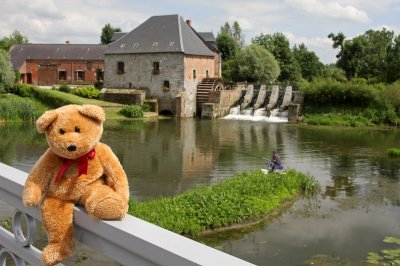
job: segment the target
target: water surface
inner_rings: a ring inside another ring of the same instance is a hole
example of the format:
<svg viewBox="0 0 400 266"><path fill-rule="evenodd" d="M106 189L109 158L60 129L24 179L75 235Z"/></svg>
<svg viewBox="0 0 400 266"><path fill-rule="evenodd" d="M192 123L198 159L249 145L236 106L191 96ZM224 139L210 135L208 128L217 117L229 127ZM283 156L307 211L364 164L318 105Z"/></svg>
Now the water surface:
<svg viewBox="0 0 400 266"><path fill-rule="evenodd" d="M388 246L381 241L387 236L400 236L400 159L389 159L386 153L388 148L399 146L400 135L398 130L357 129L314 127L283 123L267 123L262 121L171 119L146 121L107 121L102 140L110 146L121 161L129 178L131 197L143 201L162 196L176 195L192 188L211 185L238 172L263 168L271 156L273 149L278 149L285 167L295 169L314 176L321 183L322 193L317 199L299 201L277 217L251 229L204 237L200 241L258 265L302 265L316 255L322 254L353 262L364 261L370 251L376 252ZM45 137L37 133L34 125L1 125L0 130L0 161L19 169L28 172L47 147ZM90 258L79 265L91 265L96 258L96 265L111 265L107 259L96 255L84 247L79 247L78 257L88 253ZM8 206L0 203L0 215L5 218L11 211ZM75 265L76 257L67 261L67 265Z"/></svg>

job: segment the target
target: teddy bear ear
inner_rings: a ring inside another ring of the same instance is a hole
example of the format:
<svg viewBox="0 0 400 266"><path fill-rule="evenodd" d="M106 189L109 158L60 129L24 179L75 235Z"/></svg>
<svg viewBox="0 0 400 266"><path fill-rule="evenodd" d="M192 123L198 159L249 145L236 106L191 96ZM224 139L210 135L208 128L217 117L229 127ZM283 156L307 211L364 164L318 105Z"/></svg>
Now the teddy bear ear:
<svg viewBox="0 0 400 266"><path fill-rule="evenodd" d="M105 120L105 113L103 109L103 108L100 107L95 105L83 105L78 108L78 109L81 114L91 118L94 119L100 123L103 123Z"/></svg>
<svg viewBox="0 0 400 266"><path fill-rule="evenodd" d="M48 111L47 111L41 116L37 119L36 124L37 129L40 133L44 133L48 130L47 129L53 122L57 117L58 115L56 111L52 110Z"/></svg>

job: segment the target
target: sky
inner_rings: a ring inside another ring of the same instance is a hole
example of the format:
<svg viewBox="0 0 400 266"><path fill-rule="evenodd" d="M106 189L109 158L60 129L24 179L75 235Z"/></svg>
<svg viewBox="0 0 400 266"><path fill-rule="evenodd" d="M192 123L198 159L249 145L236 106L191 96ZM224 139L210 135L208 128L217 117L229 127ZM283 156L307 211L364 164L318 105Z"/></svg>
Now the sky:
<svg viewBox="0 0 400 266"><path fill-rule="evenodd" d="M109 22L113 27L120 27L125 33L130 31L152 16L178 14L185 20L191 19L193 28L200 32L213 32L216 37L222 25L228 22L232 25L234 21L238 21L245 39L245 44L250 44L253 38L262 34L284 33L292 45L304 43L310 51L314 51L323 63L327 64L336 62L335 56L339 51L332 48L332 40L326 37L331 33L343 32L347 38L352 38L370 29L379 30L384 27L394 31L396 35L400 34L400 0L246 0L169 0L163 1L157 0L11 0L1 0L0 25L0 38L8 36L16 29L28 38L31 43L63 43L67 40L74 44L100 43L101 28Z"/></svg>

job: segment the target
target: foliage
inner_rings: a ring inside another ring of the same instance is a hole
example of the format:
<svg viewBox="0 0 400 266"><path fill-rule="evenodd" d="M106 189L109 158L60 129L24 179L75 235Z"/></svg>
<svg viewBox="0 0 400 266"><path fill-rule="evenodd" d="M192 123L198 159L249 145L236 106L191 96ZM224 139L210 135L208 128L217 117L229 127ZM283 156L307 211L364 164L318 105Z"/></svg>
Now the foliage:
<svg viewBox="0 0 400 266"><path fill-rule="evenodd" d="M394 82L400 78L400 34L396 37L393 31L388 31L385 27L381 30L369 30L364 33L351 39L346 39L343 33L334 34L332 33L327 36L333 40L333 48L339 48L340 50L336 57L338 58L336 65L345 71L348 81L352 81L353 77L360 77L366 79L368 83L390 82Z"/></svg>
<svg viewBox="0 0 400 266"><path fill-rule="evenodd" d="M220 51L222 55L221 55L223 60L230 60L236 58L237 55L239 51L239 47L237 43L234 38L230 34L223 32L217 35L216 41L218 50Z"/></svg>
<svg viewBox="0 0 400 266"><path fill-rule="evenodd" d="M318 57L314 52L308 51L307 47L306 47L303 43L298 46L295 45L293 49L293 53L295 58L297 62L300 67L301 73L302 78L311 81L316 77L318 77L322 76L324 68L324 66L320 61Z"/></svg>
<svg viewBox="0 0 400 266"><path fill-rule="evenodd" d="M112 27L108 22L108 24L104 24L106 25L102 28L101 37L100 35L101 44L107 44L111 43L112 36L114 32L121 32L121 30L120 28L116 28Z"/></svg>
<svg viewBox="0 0 400 266"><path fill-rule="evenodd" d="M237 66L237 72L238 78L242 80L246 80L249 82L266 82L275 81L278 76L279 76L280 70L278 62L275 60L273 55L261 46L254 44L244 48L239 54L236 61Z"/></svg>
<svg viewBox="0 0 400 266"><path fill-rule="evenodd" d="M180 234L189 235L194 236L207 229L218 228L240 223L251 220L258 219L280 208L283 202L292 198L299 193L307 195L311 195L315 193L319 190L319 185L316 180L299 172L293 170L289 170L284 174L274 173L264 174L260 170L250 173L242 173L230 179L210 187L199 188L174 197L158 199L142 203L137 203L131 199L129 213L140 218Z"/></svg>
<svg viewBox="0 0 400 266"><path fill-rule="evenodd" d="M122 115L129 118L139 118L143 117L143 110L141 106L137 105L130 105L121 109L119 112Z"/></svg>
<svg viewBox="0 0 400 266"><path fill-rule="evenodd" d="M279 62L279 64L281 71L278 80L285 83L295 83L301 80L301 70L299 65L295 58L293 52L291 51L289 41L283 33L274 33L273 35L267 34L262 34L253 38L252 43L255 44L261 45L274 55L275 59Z"/></svg>
<svg viewBox="0 0 400 266"><path fill-rule="evenodd" d="M337 105L348 104L354 106L362 106L367 107L371 105L376 101L377 97L377 90L374 86L356 83L345 83L330 79L317 79L313 82L309 83L305 86L301 87L300 89L304 94L305 99L304 100L306 104L315 104L324 105L326 104L334 106Z"/></svg>
<svg viewBox="0 0 400 266"><path fill-rule="evenodd" d="M368 255L367 259L368 263L378 265L388 266L391 265L399 265L400 263L400 238L392 237L385 237L383 241L383 242L398 245L394 248L381 250L380 254L373 252L369 252Z"/></svg>
<svg viewBox="0 0 400 266"><path fill-rule="evenodd" d="M347 81L344 71L340 68L338 67L334 64L325 65L325 66L323 70L322 77L328 79L332 79L341 82Z"/></svg>
<svg viewBox="0 0 400 266"><path fill-rule="evenodd" d="M8 94L9 93L12 93L18 95L22 97L32 97L34 88L35 87L28 84L24 84L16 83L15 84L7 89Z"/></svg>
<svg viewBox="0 0 400 266"><path fill-rule="evenodd" d="M11 87L15 79L15 74L8 54L5 50L1 49L0 50L0 93L4 93L9 87Z"/></svg>
<svg viewBox="0 0 400 266"><path fill-rule="evenodd" d="M334 126L359 127L366 127L374 125L370 120L362 115L358 114L345 114L329 113L327 114L307 114L304 120L304 123L311 125Z"/></svg>
<svg viewBox="0 0 400 266"><path fill-rule="evenodd" d="M77 95L81 97L92 99L96 99L99 98L100 91L96 88L92 87L77 87L77 88L73 90L73 94Z"/></svg>
<svg viewBox="0 0 400 266"><path fill-rule="evenodd" d="M28 37L24 36L17 30L15 30L9 37L5 37L0 40L0 49L4 49L5 51L9 51L9 50L13 45L18 44L26 44L29 42Z"/></svg>
<svg viewBox="0 0 400 266"><path fill-rule="evenodd" d="M94 83L94 87L98 89L99 90L101 90L104 86L104 82L102 81L97 81Z"/></svg>
<svg viewBox="0 0 400 266"><path fill-rule="evenodd" d="M217 40L220 35L227 35L233 38L234 41L235 39L236 45L240 48L242 48L244 45L244 37L242 33L242 30L238 22L236 21L235 20L231 28L229 22L225 22L225 23L222 27L221 25L220 31L217 37Z"/></svg>
<svg viewBox="0 0 400 266"><path fill-rule="evenodd" d="M237 67L238 65L236 59L232 59L230 60L226 60L222 62L222 77L225 83L232 83L235 81L239 81L239 78L237 72Z"/></svg>
<svg viewBox="0 0 400 266"><path fill-rule="evenodd" d="M388 148L387 154L392 157L400 157L400 149L398 148L390 148L389 150Z"/></svg>
<svg viewBox="0 0 400 266"><path fill-rule="evenodd" d="M66 84L63 84L59 86L58 90L62 92L71 93L72 89Z"/></svg>

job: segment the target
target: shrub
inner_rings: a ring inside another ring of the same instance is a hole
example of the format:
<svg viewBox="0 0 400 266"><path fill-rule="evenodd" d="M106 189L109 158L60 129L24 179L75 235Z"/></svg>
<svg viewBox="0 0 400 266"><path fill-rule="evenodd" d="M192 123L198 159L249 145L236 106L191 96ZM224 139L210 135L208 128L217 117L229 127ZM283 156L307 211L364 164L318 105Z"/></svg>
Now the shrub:
<svg viewBox="0 0 400 266"><path fill-rule="evenodd" d="M61 92L50 90L36 88L32 90L34 97L41 101L42 103L52 107L56 108L69 104L75 104L71 100L65 97L60 97Z"/></svg>
<svg viewBox="0 0 400 266"><path fill-rule="evenodd" d="M400 157L400 149L396 148L390 148L387 152L390 157Z"/></svg>
<svg viewBox="0 0 400 266"><path fill-rule="evenodd" d="M122 115L129 118L139 118L143 117L143 110L141 106L135 105L130 105L121 109L119 112Z"/></svg>
<svg viewBox="0 0 400 266"><path fill-rule="evenodd" d="M34 88L32 85L27 84L23 84L15 83L7 89L7 92L12 93L18 95L22 97L32 97Z"/></svg>
<svg viewBox="0 0 400 266"><path fill-rule="evenodd" d="M73 95L74 94L81 97L92 99L98 99L99 97L100 91L97 89L93 87L78 87L73 91Z"/></svg>
<svg viewBox="0 0 400 266"><path fill-rule="evenodd" d="M101 81L97 81L94 83L94 87L99 90L101 90L103 88L104 84L105 83Z"/></svg>
<svg viewBox="0 0 400 266"><path fill-rule="evenodd" d="M71 93L72 90L71 89L68 85L64 84L63 84L59 86L58 90L63 92L70 93Z"/></svg>

